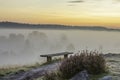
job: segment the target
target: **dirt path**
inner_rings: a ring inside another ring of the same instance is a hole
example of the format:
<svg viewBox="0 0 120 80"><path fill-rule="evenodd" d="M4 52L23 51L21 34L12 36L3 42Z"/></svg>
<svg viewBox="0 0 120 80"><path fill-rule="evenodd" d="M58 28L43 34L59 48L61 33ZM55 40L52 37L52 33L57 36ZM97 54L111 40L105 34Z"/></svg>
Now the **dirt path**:
<svg viewBox="0 0 120 80"><path fill-rule="evenodd" d="M42 66L39 68L33 69L25 72L23 71L18 72L17 74L13 74L6 76L5 77L0 79L1 80L34 80L32 79L37 78L43 76L46 72L50 71L54 71L58 69L58 64L59 66L60 62L55 62L57 63L53 63L48 65Z"/></svg>

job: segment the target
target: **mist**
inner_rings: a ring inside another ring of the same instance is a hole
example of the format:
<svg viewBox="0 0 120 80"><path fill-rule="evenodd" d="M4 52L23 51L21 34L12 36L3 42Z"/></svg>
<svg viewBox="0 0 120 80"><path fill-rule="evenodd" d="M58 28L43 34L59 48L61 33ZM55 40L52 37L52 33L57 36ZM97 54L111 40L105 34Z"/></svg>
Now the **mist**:
<svg viewBox="0 0 120 80"><path fill-rule="evenodd" d="M38 31L33 31L29 32L26 36L24 34L20 33L9 33L8 36L0 36L0 66L6 66L17 65L17 66L21 65L32 64L36 62L44 62L45 60L44 58L40 58L40 54L47 54L60 52L69 50L69 49L73 48L72 50L74 50L74 46L72 43L69 43L69 40L68 40L66 35L65 34L61 34L53 38L51 38L49 37L53 35L48 36L46 33Z"/></svg>
<svg viewBox="0 0 120 80"><path fill-rule="evenodd" d="M10 66L14 66L15 65L20 66L24 65L33 64L37 62L41 63L46 61L46 58L41 58L40 55L43 54L50 54L55 53L68 51L77 53L79 51L87 49L90 50L96 50L100 51L104 53L110 53L108 52L119 53L120 51L120 39L119 32L100 31L78 30L38 30L26 29L28 30L20 29L1 29L0 32L0 67ZM113 37L114 35L114 39Z"/></svg>

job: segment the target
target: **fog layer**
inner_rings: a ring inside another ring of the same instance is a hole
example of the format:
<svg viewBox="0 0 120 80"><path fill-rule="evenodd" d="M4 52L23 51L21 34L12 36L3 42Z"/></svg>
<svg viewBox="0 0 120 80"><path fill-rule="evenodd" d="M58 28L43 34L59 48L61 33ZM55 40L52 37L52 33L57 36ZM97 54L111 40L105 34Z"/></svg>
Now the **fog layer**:
<svg viewBox="0 0 120 80"><path fill-rule="evenodd" d="M85 49L92 50L98 50L104 53L110 53L108 52L119 53L120 51L120 35L119 37L120 32L97 31L77 30L29 30L19 29L21 30L13 29L1 29L0 32L0 67L6 66L9 65L9 66L14 65L23 65L32 64L38 62L44 62L46 58L42 58L41 59L40 54L48 54L61 52L68 51L79 52L77 51Z"/></svg>

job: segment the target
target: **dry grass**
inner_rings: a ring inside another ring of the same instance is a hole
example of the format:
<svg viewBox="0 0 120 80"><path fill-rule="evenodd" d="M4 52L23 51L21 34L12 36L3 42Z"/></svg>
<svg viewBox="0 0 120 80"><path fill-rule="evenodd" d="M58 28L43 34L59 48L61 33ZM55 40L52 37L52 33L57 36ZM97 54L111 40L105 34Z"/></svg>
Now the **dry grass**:
<svg viewBox="0 0 120 80"><path fill-rule="evenodd" d="M96 74L94 75L99 74L106 72L106 62L102 54L101 54L97 51L90 51L90 52L87 50L84 51L81 51L81 52L69 57L70 58L68 58L64 60L63 61L60 66L59 69L60 73L61 71L62 77L63 77L67 79L71 78L73 76L79 72L85 70L87 70L89 74Z"/></svg>

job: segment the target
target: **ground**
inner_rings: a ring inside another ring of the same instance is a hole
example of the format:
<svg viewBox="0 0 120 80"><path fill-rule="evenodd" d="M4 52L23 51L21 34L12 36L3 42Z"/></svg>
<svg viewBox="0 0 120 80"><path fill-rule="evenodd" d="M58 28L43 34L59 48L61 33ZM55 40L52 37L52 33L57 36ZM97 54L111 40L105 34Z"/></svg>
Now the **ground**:
<svg viewBox="0 0 120 80"><path fill-rule="evenodd" d="M19 72L12 74L10 74L4 77L5 78L0 78L0 80L22 80L26 78L38 78L35 80L40 80L40 78L39 77L46 73L48 71L53 71L57 70L58 66L59 66L59 62L58 61L53 63L52 63L48 65L45 64L45 65L38 67L35 68L35 67L32 69L26 71L20 70L19 71ZM109 71L107 75L113 76L113 80L120 80L120 57L116 56L111 56L113 57L105 57L107 63L107 67L108 71ZM103 74L101 75L93 76L96 77L101 77L105 75ZM95 80L96 78L95 79L93 78Z"/></svg>
<svg viewBox="0 0 120 80"><path fill-rule="evenodd" d="M107 64L110 74L111 75L112 75L114 80L120 80L120 57L107 57L106 60L107 60Z"/></svg>

